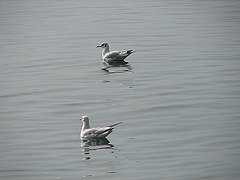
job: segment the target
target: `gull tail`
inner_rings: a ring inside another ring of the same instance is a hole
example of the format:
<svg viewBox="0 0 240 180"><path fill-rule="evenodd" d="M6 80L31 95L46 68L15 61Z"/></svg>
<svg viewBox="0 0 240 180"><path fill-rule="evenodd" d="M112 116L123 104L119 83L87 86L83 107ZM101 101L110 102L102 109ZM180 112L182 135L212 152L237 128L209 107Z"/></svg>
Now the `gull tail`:
<svg viewBox="0 0 240 180"><path fill-rule="evenodd" d="M137 51L132 50L129 50L128 49L127 54L131 54Z"/></svg>
<svg viewBox="0 0 240 180"><path fill-rule="evenodd" d="M114 124L107 127L113 127L122 123L123 122L121 122Z"/></svg>
<svg viewBox="0 0 240 180"><path fill-rule="evenodd" d="M111 128L107 129L101 133L104 134L105 132L109 132L107 133L110 134L114 128Z"/></svg>

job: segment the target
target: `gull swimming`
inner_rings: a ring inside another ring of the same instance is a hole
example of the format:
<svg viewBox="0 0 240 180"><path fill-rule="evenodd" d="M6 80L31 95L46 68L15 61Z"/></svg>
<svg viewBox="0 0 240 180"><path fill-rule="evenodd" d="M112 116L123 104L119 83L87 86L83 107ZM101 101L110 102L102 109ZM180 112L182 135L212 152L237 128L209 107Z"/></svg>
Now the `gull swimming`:
<svg viewBox="0 0 240 180"><path fill-rule="evenodd" d="M104 63L108 64L106 65L111 65L116 66L125 65L129 63L123 60L131 54L135 52L136 51L130 50L132 49L125 51L126 50L118 51L110 51L109 48L109 44L105 42L104 41L101 45L97 46L97 48L99 47L103 48L102 54L103 62Z"/></svg>
<svg viewBox="0 0 240 180"><path fill-rule="evenodd" d="M84 115L80 119L83 123L80 135L80 138L85 139L90 139L101 138L105 138L107 136L112 132L114 128L113 127L117 125L123 123L121 122L117 123L109 126L103 127L90 128L89 121L89 120L88 116Z"/></svg>

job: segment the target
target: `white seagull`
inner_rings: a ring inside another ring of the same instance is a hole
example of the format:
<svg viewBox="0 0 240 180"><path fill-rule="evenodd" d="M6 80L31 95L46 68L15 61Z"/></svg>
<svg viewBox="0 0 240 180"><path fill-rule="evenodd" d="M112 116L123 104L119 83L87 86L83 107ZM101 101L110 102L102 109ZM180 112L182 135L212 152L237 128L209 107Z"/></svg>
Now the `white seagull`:
<svg viewBox="0 0 240 180"><path fill-rule="evenodd" d="M129 63L123 60L131 54L137 51L130 50L124 51L126 50L118 51L109 51L109 44L105 42L104 41L101 45L97 46L97 48L100 47L104 48L103 49L102 54L103 62L108 64L111 65L119 66L120 65L125 65Z"/></svg>
<svg viewBox="0 0 240 180"><path fill-rule="evenodd" d="M80 135L80 138L85 139L91 139L100 138L104 138L110 134L113 130L114 129L113 127L117 125L123 123L121 122L105 127L101 127L91 128L90 129L89 120L88 116L84 115L80 119L83 123Z"/></svg>

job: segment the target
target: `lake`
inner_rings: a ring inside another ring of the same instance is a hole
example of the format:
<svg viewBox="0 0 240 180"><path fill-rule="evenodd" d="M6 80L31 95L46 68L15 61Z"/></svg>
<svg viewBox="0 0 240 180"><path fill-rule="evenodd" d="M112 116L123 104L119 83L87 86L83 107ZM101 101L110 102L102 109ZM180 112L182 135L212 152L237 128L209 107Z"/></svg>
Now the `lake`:
<svg viewBox="0 0 240 180"><path fill-rule="evenodd" d="M10 1L4 0L0 2L0 82L1 86L0 107L0 179L47 179L127 179L212 180L238 180L240 176L240 20L240 4L239 0L219 1L174 0L146 1L98 1L60 0L46 1L14 0ZM82 125L79 119L84 114L89 116L92 127L106 126L122 121L108 137L109 142L98 145L85 145L78 137ZM123 71L119 68L110 68L110 72L102 71L101 50L95 47L103 42L108 42L111 50L125 50L132 49L137 51L126 59L132 67L132 71Z"/></svg>

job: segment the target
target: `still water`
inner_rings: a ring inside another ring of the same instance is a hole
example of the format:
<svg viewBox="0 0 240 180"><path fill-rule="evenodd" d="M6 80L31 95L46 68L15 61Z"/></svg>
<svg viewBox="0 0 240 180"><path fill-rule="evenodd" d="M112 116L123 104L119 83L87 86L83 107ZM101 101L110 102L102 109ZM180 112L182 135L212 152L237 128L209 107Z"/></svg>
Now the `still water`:
<svg viewBox="0 0 240 180"><path fill-rule="evenodd" d="M0 80L1 87L0 102L0 179L107 179L174 179L178 180L195 179L226 179L237 180L240 176L240 5L239 0L219 1L174 0L146 1L90 1L68 0L39 1L21 0L1 0L0 5ZM111 50L132 49L138 51L127 58L134 72L110 73L101 71L101 50L95 47L104 41L109 42ZM121 121L124 123L117 126L114 132L108 136L108 142L99 146L86 145L78 139L81 126L79 118L84 114L88 115L92 126L104 126Z"/></svg>

